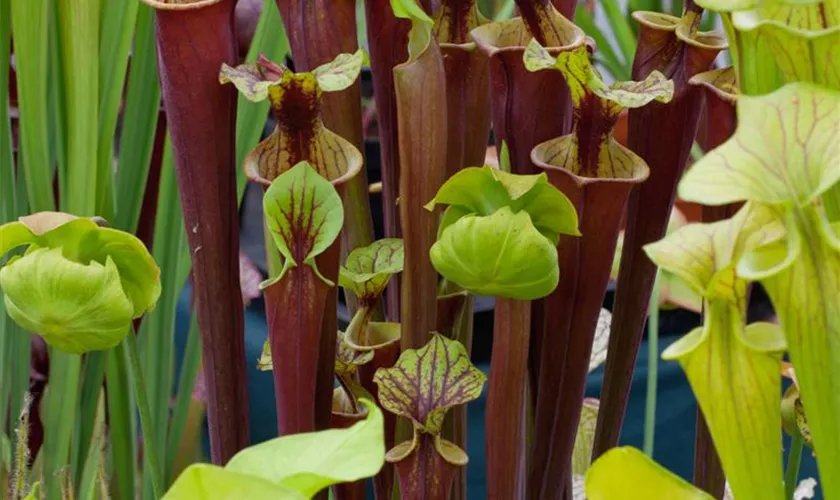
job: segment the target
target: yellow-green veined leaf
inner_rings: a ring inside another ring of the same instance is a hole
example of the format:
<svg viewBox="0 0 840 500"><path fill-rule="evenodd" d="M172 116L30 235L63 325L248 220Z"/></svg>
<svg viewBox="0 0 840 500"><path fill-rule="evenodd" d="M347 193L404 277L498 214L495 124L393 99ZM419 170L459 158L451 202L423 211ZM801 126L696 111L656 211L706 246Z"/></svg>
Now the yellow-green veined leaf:
<svg viewBox="0 0 840 500"><path fill-rule="evenodd" d="M3 290L5 307L9 316L25 329L39 333L50 345L70 353L78 354L94 350L103 350L117 345L127 334L133 315L132 303L124 293L116 265L109 257L104 265L94 260L85 265L65 258L60 249L39 248L11 261L0 270L0 286Z"/></svg>
<svg viewBox="0 0 840 500"><path fill-rule="evenodd" d="M211 464L192 464L184 470L164 496L162 500L239 500L245 498L269 498L277 500L305 500L309 497L277 483L251 475L247 473L234 471Z"/></svg>
<svg viewBox="0 0 840 500"><path fill-rule="evenodd" d="M340 377L351 377L359 366L369 363L374 358L374 350L366 350L363 351L354 349L346 342L345 333L339 331L337 337L335 371L336 375Z"/></svg>
<svg viewBox="0 0 840 500"><path fill-rule="evenodd" d="M384 408L397 415L411 419L421 431L436 435L440 433L446 411L451 407L467 403L479 397L486 378L484 374L472 365L466 348L460 343L435 333L425 346L419 349L410 349L402 353L394 367L378 369L373 379L379 390L379 399Z"/></svg>
<svg viewBox="0 0 840 500"><path fill-rule="evenodd" d="M659 241L645 246L645 250L652 261L665 270L672 273L691 287L693 291L706 298L729 297L730 302L737 302L738 297L732 296L733 290L745 287L746 283L737 283L734 267L743 255L772 242L783 240L785 229L776 210L766 205L748 202L731 219L709 224L687 224Z"/></svg>
<svg viewBox="0 0 840 500"><path fill-rule="evenodd" d="M712 500L712 497L662 467L637 449L629 447L618 447L610 450L593 463L586 475L585 482L587 500Z"/></svg>
<svg viewBox="0 0 840 500"><path fill-rule="evenodd" d="M344 90L351 86L357 79L361 71L362 66L369 63L365 53L362 49L358 49L354 54L343 53L338 55L331 61L315 68L312 73L316 78L321 89L326 92L334 92Z"/></svg>
<svg viewBox="0 0 840 500"><path fill-rule="evenodd" d="M297 434L273 439L250 447L236 454L226 466L226 470L255 477L293 490L308 498L324 488L340 482L350 482L370 477L378 473L384 463L385 449L383 416L378 406L363 398L360 402L368 409L368 418L345 429L332 429L318 432Z"/></svg>
<svg viewBox="0 0 840 500"><path fill-rule="evenodd" d="M704 415L728 478L738 497L751 498L782 499L784 494L782 475L782 458L779 447L779 417L781 380L777 362L785 345L780 328L767 323L758 323L744 328L742 314L734 304L719 300L706 302L704 310L704 325L666 349L662 359L678 360L685 372Z"/></svg>
<svg viewBox="0 0 840 500"><path fill-rule="evenodd" d="M794 364L802 400L808 412L807 419L814 448L817 452L823 490L827 499L840 494L840 477L829 471L840 470L840 427L836 417L840 412L840 306L836 298L840 295L840 249L833 230L820 206L808 206L803 208L791 207L787 217L787 239L760 248L744 256L738 266L739 274L759 279L770 296L785 334L792 363Z"/></svg>
<svg viewBox="0 0 840 500"><path fill-rule="evenodd" d="M232 83L242 95L252 102L259 102L265 100L268 96L270 86L278 84L280 80L279 75L271 75L267 78L261 67L256 63L248 63L233 67L223 63L219 75L219 84Z"/></svg>
<svg viewBox="0 0 840 500"><path fill-rule="evenodd" d="M586 46L582 42L576 49L562 52L555 58L533 38L527 47L523 57L524 66L530 71L553 69L562 72L569 85L571 95L576 107L589 95L597 96L606 104L605 108L611 116L616 116L622 109L642 107L652 101L670 102L674 91L674 83L658 71L654 71L643 81L616 82L608 86L604 84L590 60Z"/></svg>
<svg viewBox="0 0 840 500"><path fill-rule="evenodd" d="M592 398L585 398L582 405L580 419L577 430L572 457L572 474L582 478L590 467L599 407L599 400Z"/></svg>
<svg viewBox="0 0 840 500"><path fill-rule="evenodd" d="M361 300L375 301L382 294L391 276L402 271L404 264L404 249L402 239L390 238L375 241L367 247L357 248L348 255L344 266L340 270L339 285L351 291Z"/></svg>
<svg viewBox="0 0 840 500"><path fill-rule="evenodd" d="M780 378L777 359L786 346L780 330L763 323L744 328L747 281L736 274L735 265L742 254L769 241L776 241L784 236L784 229L775 210L763 204L747 203L732 219L710 224L690 224L677 230L659 242L646 246L645 250L656 264L672 272L705 297L703 327L693 331L666 349L662 358L678 360L685 371L708 424L717 450L734 490L740 498L782 499L784 492L781 455L778 451L778 415L780 404Z"/></svg>
<svg viewBox="0 0 840 500"><path fill-rule="evenodd" d="M496 296L525 300L532 300L546 296L555 289L559 280L558 258L555 244L536 229L527 213L523 212L513 213L510 208L504 207L489 216L466 215L444 230L439 239L430 250L431 263L441 275L474 294Z"/></svg>
<svg viewBox="0 0 840 500"><path fill-rule="evenodd" d="M264 343L260 356L257 362L257 369L261 371L273 371L273 364L271 351L270 344L267 339Z"/></svg>
<svg viewBox="0 0 840 500"><path fill-rule="evenodd" d="M279 276L273 279L278 279L290 268L301 264L310 266L318 273L314 259L331 245L339 235L344 219L343 207L340 196L330 182L323 178L307 162L301 162L290 170L277 177L266 192L263 203L267 226L276 245L284 260L284 266ZM326 283L333 284L328 280L321 277Z"/></svg>
<svg viewBox="0 0 840 500"><path fill-rule="evenodd" d="M840 154L840 93L808 83L793 83L768 95L757 97L742 96L737 103L738 125L733 137L721 146L707 154L688 171L679 186L679 194L685 200L717 205L743 200L752 200L775 204L791 202L801 206L810 203L840 180L840 170L837 166L837 159Z"/></svg>

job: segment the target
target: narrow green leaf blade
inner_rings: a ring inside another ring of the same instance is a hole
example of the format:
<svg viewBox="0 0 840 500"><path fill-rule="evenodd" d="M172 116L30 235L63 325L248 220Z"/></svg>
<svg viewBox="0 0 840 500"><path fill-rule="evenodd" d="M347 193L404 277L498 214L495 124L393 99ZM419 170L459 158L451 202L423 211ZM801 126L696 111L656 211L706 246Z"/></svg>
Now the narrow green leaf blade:
<svg viewBox="0 0 840 500"><path fill-rule="evenodd" d="M131 232L136 231L145 192L155 138L160 105L160 91L156 65L154 41L154 10L141 2L136 17L134 44L124 106L118 158L118 168L116 173L114 199L118 201L114 223L115 228Z"/></svg>
<svg viewBox="0 0 840 500"><path fill-rule="evenodd" d="M11 4L12 23L15 27L13 36L15 49L18 97L20 117L20 145L21 171L23 175L30 209L34 212L54 209L52 185L52 172L49 147L45 143L45 138L50 137L49 126L47 79L48 57L48 16L50 3L45 1L33 2L26 0L13 0Z"/></svg>

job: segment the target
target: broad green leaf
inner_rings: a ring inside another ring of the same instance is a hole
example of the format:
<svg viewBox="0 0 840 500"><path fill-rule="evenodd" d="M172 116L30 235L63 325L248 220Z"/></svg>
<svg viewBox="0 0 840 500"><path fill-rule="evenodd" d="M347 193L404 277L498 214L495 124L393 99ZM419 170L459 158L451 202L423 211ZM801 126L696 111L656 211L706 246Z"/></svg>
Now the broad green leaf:
<svg viewBox="0 0 840 500"><path fill-rule="evenodd" d="M608 451L593 463L586 475L585 484L586 496L588 500L712 500L712 497L662 467L637 449L629 447L618 447Z"/></svg>
<svg viewBox="0 0 840 500"><path fill-rule="evenodd" d="M365 53L362 49L358 49L354 54L343 53L338 55L331 61L315 68L312 73L316 78L321 89L326 92L334 92L344 90L352 85L358 78L363 64L369 64Z"/></svg>
<svg viewBox="0 0 840 500"><path fill-rule="evenodd" d="M402 353L394 367L378 369L373 379L379 390L379 399L385 409L397 415L411 419L415 427L422 432L436 435L440 433L445 415L449 408L469 402L479 397L486 378L483 373L472 365L466 348L458 342L437 334L421 349L410 349Z"/></svg>
<svg viewBox="0 0 840 500"><path fill-rule="evenodd" d="M325 251L338 238L344 219L344 212L340 196L330 182L323 178L307 162L302 162L278 177L266 191L263 203L267 226L276 245L284 260L284 266L279 276L273 279L280 279L287 270L298 265L309 265L318 273L314 258ZM326 282L331 284L330 280L320 277Z"/></svg>
<svg viewBox="0 0 840 500"><path fill-rule="evenodd" d="M265 100L268 96L270 87L277 84L281 81L279 76L270 75L268 79L258 63L248 63L233 67L223 63L219 75L219 84L232 83L242 95L252 102L259 102Z"/></svg>
<svg viewBox="0 0 840 500"><path fill-rule="evenodd" d="M370 246L355 249L348 256L344 265L340 270L339 285L351 291L362 301L375 301L384 291L391 276L402 271L404 264L404 249L402 239L390 238L374 241Z"/></svg>
<svg viewBox="0 0 840 500"><path fill-rule="evenodd" d="M579 235L577 215L572 204L565 195L549 183L545 174L527 175L517 175L484 166L464 168L445 182L432 201L425 206L431 211L438 204L446 204L460 209L446 213L439 229L439 236L448 226L466 214L490 215L503 207L509 207L515 212L522 211L527 212L538 231L554 240L561 234Z"/></svg>
<svg viewBox="0 0 840 500"><path fill-rule="evenodd" d="M572 474L583 476L590 467L597 420L600 403L597 399L591 398L585 398L582 405L580 418L576 434L572 458Z"/></svg>
<svg viewBox="0 0 840 500"><path fill-rule="evenodd" d="M791 202L801 206L812 202L840 180L840 171L837 167L837 159L840 155L840 93L807 83L793 83L768 95L757 97L742 96L737 102L738 126L733 137L721 146L707 154L688 171L679 186L679 194L685 200L717 205L743 200L752 200L775 204Z"/></svg>
<svg viewBox="0 0 840 500"><path fill-rule="evenodd" d="M380 410L370 400L360 400L368 410L368 418L346 429L332 429L324 431L291 435L273 439L250 447L236 454L225 467L226 471L248 475L295 491L308 498L332 484L355 481L375 475L383 465L385 452L383 415Z"/></svg>
<svg viewBox="0 0 840 500"><path fill-rule="evenodd" d="M84 264L72 261L63 257L60 249L39 248L22 257L14 259L0 270L0 286L3 290L6 312L24 329L38 333L51 345L64 351L76 354L113 347L121 341L127 333L133 317L133 308L121 285L119 273L112 259L108 258L104 265L94 261Z"/></svg>
<svg viewBox="0 0 840 500"><path fill-rule="evenodd" d="M33 249L38 247L61 248L63 257L76 262L86 264L92 260L104 265L110 257L118 270L123 289L132 304L135 318L140 316L154 307L161 293L160 270L143 243L136 237L128 233L108 228L99 227L93 219L81 218L58 212L41 212L21 218L17 221L0 226L0 234L3 242L0 246L0 256L13 248L24 245L30 245Z"/></svg>
<svg viewBox="0 0 840 500"><path fill-rule="evenodd" d="M303 500L309 497L282 485L244 472L239 472L209 464L192 464L181 474L164 496L162 500L237 500L245 498L251 498L255 499L268 498L280 500Z"/></svg>
<svg viewBox="0 0 840 500"><path fill-rule="evenodd" d="M536 229L526 212L513 213L510 208L505 207L488 216L467 215L444 230L430 250L431 261L436 270L446 278L474 294L496 296L526 300L531 300L546 296L554 290L559 280L558 258L555 244Z"/></svg>
<svg viewBox="0 0 840 500"><path fill-rule="evenodd" d="M85 243L92 257L101 262L110 258L118 268L123 290L133 305L135 319L153 309L161 294L160 271L157 265L141 240L128 233L108 228L99 228L96 233L97 237L95 243L89 242Z"/></svg>

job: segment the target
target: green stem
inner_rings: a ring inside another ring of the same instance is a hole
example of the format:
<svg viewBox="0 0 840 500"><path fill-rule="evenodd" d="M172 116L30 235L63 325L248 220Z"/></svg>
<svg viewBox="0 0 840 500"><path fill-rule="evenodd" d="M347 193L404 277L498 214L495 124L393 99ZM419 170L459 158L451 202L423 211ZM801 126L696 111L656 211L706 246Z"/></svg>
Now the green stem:
<svg viewBox="0 0 840 500"><path fill-rule="evenodd" d="M798 431L794 433L791 439L790 449L785 474L785 499L792 499L794 492L797 485L804 442L802 435Z"/></svg>
<svg viewBox="0 0 840 500"><path fill-rule="evenodd" d="M144 446L144 456L149 468L154 498L159 500L163 496L161 472L158 445L155 435L155 430L152 424L151 412L138 352L136 337L133 328L122 345L129 366L137 402L142 430Z"/></svg>
<svg viewBox="0 0 840 500"><path fill-rule="evenodd" d="M658 343L659 317L660 273L658 272L652 293L649 308L648 331L648 371L646 399L643 450L648 456L653 457L655 428L655 418L657 399L658 365L659 348Z"/></svg>

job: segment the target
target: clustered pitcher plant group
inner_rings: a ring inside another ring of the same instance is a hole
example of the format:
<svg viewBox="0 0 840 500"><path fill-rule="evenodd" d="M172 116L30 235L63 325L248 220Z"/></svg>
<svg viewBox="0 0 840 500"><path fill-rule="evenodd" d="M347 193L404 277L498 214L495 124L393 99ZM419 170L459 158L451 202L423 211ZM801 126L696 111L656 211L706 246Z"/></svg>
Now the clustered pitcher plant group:
<svg viewBox="0 0 840 500"><path fill-rule="evenodd" d="M475 0L363 0L300 0L265 0L245 39L241 37L246 0L43 1L13 0L0 6L0 216L0 284L4 314L0 326L0 491L10 499L123 499L324 498L367 499L368 478L377 499L467 500L467 403L480 397L487 381L486 442L487 493L490 499L810 499L815 481L798 482L802 450L814 453L824 499L840 496L840 0L685 0L681 16L635 10L638 27L619 34L620 41L638 35L629 81L604 82L598 62L615 63L572 19L583 6L572 0L507 1L510 15L487 20ZM681 364L698 403L694 485L676 476L636 449L617 446L644 325L664 285L672 302L701 312L703 324L666 348L661 357ZM239 245L238 207L246 181L262 187L268 278L248 292ZM360 73L369 65L380 141L384 238L375 240L363 143ZM278 437L249 447L247 364L273 373ZM473 335L474 297L494 297L492 360L487 376L471 363ZM269 331L259 360L245 358L244 304L262 295ZM178 374L172 337L176 303L188 276L194 317ZM751 291L760 285L769 293L778 321L747 323ZM195 463L196 438L206 411L212 464ZM601 400L584 397L587 375L606 361ZM675 198L704 205L700 222L677 221ZM339 288L352 317L343 332L338 327ZM601 307L611 279L617 282L612 314ZM717 14L723 32L701 31L701 20ZM258 142L269 111L273 130ZM786 461L782 434L791 435ZM613 131L625 119L626 137Z"/></svg>

